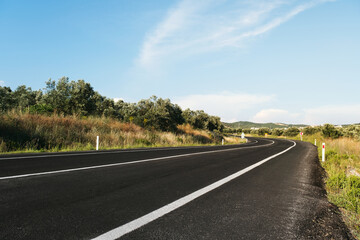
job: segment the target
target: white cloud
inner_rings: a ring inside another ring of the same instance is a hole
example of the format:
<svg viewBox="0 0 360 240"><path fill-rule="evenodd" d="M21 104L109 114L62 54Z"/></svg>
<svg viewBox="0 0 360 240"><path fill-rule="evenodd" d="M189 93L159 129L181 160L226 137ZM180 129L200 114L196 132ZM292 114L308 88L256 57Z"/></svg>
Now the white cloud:
<svg viewBox="0 0 360 240"><path fill-rule="evenodd" d="M304 0L285 1L279 0L255 1L236 1L232 0L226 1L205 0L199 1L183 0L174 8L169 10L164 20L157 25L156 28L147 35L141 49L138 61L142 67L151 67L155 64L164 61L173 56L191 55L201 52L206 52L227 47L243 47L247 40L263 34L279 26L305 10L330 0Z"/></svg>
<svg viewBox="0 0 360 240"><path fill-rule="evenodd" d="M343 124L347 124L360 123L360 104L353 104L351 105L330 105L300 110L298 112L294 113L284 109L264 109L255 114L251 119L251 121L258 122L269 122L292 123L301 123L311 125L320 125L325 123L336 124L334 125Z"/></svg>
<svg viewBox="0 0 360 240"><path fill-rule="evenodd" d="M113 99L115 103L119 101L124 101L124 99L122 98L113 98Z"/></svg>
<svg viewBox="0 0 360 240"><path fill-rule="evenodd" d="M283 16L275 18L267 23L257 28L250 31L245 32L240 35L233 38L229 38L222 44L227 45L241 45L241 41L247 38L254 37L265 33L277 27L283 23L286 22L298 14L314 6L323 1L312 1L314 2L307 3L300 5L297 6L289 12Z"/></svg>
<svg viewBox="0 0 360 240"><path fill-rule="evenodd" d="M242 119L247 118L245 112L254 107L259 105L268 103L274 100L275 96L273 95L266 95L244 94L237 94L228 92L224 92L219 94L204 94L192 95L181 97L175 98L174 101L176 103L184 109L189 108L193 110L203 110L208 113L212 115L221 116L222 121L231 122L237 121Z"/></svg>
<svg viewBox="0 0 360 240"><path fill-rule="evenodd" d="M250 120L252 121L262 123L270 122L279 123L301 123L301 122L300 118L299 120L300 114L295 113L291 113L286 110L280 109L264 109L255 114L255 116Z"/></svg>
<svg viewBox="0 0 360 240"><path fill-rule="evenodd" d="M0 80L0 86L4 86L5 84L5 82Z"/></svg>
<svg viewBox="0 0 360 240"><path fill-rule="evenodd" d="M203 7L202 1L194 1L184 0L175 8L170 10L164 20L164 21L159 24L154 31L149 34L146 38L146 40L143 44L141 51L139 60L142 65L149 65L155 60L157 56L162 54L166 50L164 49L156 47L163 43L167 38L171 38L173 35L177 35L175 33L189 24L189 20L193 14Z"/></svg>
<svg viewBox="0 0 360 240"><path fill-rule="evenodd" d="M330 123L333 124L343 124L360 123L360 104L349 104L347 105L331 105L318 107L304 110L305 114L304 123L313 125L318 124Z"/></svg>

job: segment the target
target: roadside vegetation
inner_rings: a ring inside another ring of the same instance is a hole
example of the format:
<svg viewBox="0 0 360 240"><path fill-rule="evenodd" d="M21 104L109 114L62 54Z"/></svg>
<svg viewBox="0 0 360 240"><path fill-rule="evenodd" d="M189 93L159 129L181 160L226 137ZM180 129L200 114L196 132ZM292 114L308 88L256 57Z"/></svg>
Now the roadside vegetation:
<svg viewBox="0 0 360 240"><path fill-rule="evenodd" d="M338 206L342 214L344 220L355 238L360 239L360 125L352 125L341 127L336 127L326 123L325 126L298 128L293 127L285 129L271 129L267 128L253 129L225 129L224 132L233 132L237 133L243 131L254 136L259 136L264 137L266 133L270 137L290 138L300 140L300 132L303 132L303 141L307 141L314 144L316 138L320 161L327 174L325 181L329 201ZM325 162L321 162L322 146L323 141L326 145L326 158Z"/></svg>
<svg viewBox="0 0 360 240"><path fill-rule="evenodd" d="M210 134L210 132L205 130L195 129L189 124L183 125L178 125L176 132L168 132L146 129L133 123L125 123L112 119L104 117L89 117L63 116L53 115L49 116L36 114L24 113L9 113L0 116L0 129L1 133L0 144L0 149L1 153L14 152L55 151L95 150L96 136L100 136L100 149L125 148L167 146L185 146L207 144L217 144L221 143L221 136L218 134Z"/></svg>
<svg viewBox="0 0 360 240"><path fill-rule="evenodd" d="M223 138L226 144L243 142L238 138L224 136L223 131L224 127L219 117L209 115L203 111L183 110L168 99L157 98L156 96L142 100L137 103L128 103L121 100L117 101L104 97L94 90L91 85L83 80L70 81L66 76L56 81L48 80L44 89L35 91L25 86L20 86L14 91L8 87L0 87L0 153L52 151L95 150L96 135L100 137L100 149L170 146L208 145L221 144Z"/></svg>

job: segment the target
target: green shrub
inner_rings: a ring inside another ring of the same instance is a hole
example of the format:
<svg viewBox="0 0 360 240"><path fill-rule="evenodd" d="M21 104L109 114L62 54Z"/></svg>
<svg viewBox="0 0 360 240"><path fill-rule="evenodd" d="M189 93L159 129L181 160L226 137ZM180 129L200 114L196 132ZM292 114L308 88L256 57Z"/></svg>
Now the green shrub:
<svg viewBox="0 0 360 240"><path fill-rule="evenodd" d="M29 108L29 112L32 114L50 114L54 112L54 110L52 106L47 104L38 104L34 105Z"/></svg>
<svg viewBox="0 0 360 240"><path fill-rule="evenodd" d="M342 133L336 128L332 125L330 124L325 124L322 128L322 135L327 138L334 138L332 139L338 138L342 136Z"/></svg>
<svg viewBox="0 0 360 240"><path fill-rule="evenodd" d="M307 135L312 135L316 133L321 131L322 130L318 127L313 127L307 126L309 127L305 127L303 130L304 134Z"/></svg>
<svg viewBox="0 0 360 240"><path fill-rule="evenodd" d="M277 128L278 129L273 129L271 134L276 136L280 136L283 135L284 131L285 130L281 129Z"/></svg>
<svg viewBox="0 0 360 240"><path fill-rule="evenodd" d="M347 178L345 173L340 173L333 175L327 179L327 184L330 188L339 189L344 189L346 186L347 182Z"/></svg>
<svg viewBox="0 0 360 240"><path fill-rule="evenodd" d="M295 127L290 127L292 128L289 128L284 131L284 135L287 136L293 137L299 134L300 132L300 130L299 129Z"/></svg>
<svg viewBox="0 0 360 240"><path fill-rule="evenodd" d="M270 133L270 129L268 128L261 128L259 129L258 130L258 135L264 136L265 134L269 134Z"/></svg>

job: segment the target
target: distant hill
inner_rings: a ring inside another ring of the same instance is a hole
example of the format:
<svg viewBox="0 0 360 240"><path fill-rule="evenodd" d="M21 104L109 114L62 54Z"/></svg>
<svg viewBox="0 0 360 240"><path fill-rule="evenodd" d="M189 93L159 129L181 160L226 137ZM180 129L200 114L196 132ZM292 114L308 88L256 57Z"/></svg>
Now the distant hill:
<svg viewBox="0 0 360 240"><path fill-rule="evenodd" d="M237 121L239 122L229 123L223 122L223 123L226 127L233 128L240 128L244 129L255 128L268 128L272 129L276 128L280 128L299 127L305 127L309 125L299 124L292 124L274 123L257 123L246 121Z"/></svg>

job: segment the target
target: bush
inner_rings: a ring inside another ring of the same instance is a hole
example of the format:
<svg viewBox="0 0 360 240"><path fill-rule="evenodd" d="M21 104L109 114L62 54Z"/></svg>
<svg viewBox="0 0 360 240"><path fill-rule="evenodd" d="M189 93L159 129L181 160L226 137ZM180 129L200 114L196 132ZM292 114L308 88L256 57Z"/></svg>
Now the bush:
<svg viewBox="0 0 360 240"><path fill-rule="evenodd" d="M343 135L346 137L354 138L360 140L360 126L356 125L352 125L344 129L343 130Z"/></svg>
<svg viewBox="0 0 360 240"><path fill-rule="evenodd" d="M50 114L54 112L54 110L52 106L51 105L43 104L37 104L35 105L34 105L29 108L29 112L32 114Z"/></svg>
<svg viewBox="0 0 360 240"><path fill-rule="evenodd" d="M322 128L322 135L327 138L331 138L335 139L341 137L342 135L342 133L336 128L332 125L330 124L325 124Z"/></svg>
<svg viewBox="0 0 360 240"><path fill-rule="evenodd" d="M305 127L303 131L305 135L312 135L322 130L318 127L312 127L308 126L310 127Z"/></svg>
<svg viewBox="0 0 360 240"><path fill-rule="evenodd" d="M260 128L258 131L258 135L264 136L265 134L269 134L270 133L270 129L268 128Z"/></svg>
<svg viewBox="0 0 360 240"><path fill-rule="evenodd" d="M289 128L285 130L283 135L291 137L298 135L300 132L300 130L299 129L295 127L290 127L292 128Z"/></svg>
<svg viewBox="0 0 360 240"><path fill-rule="evenodd" d="M272 135L279 136L283 135L284 131L284 130L277 128L278 129L273 129L272 131Z"/></svg>

